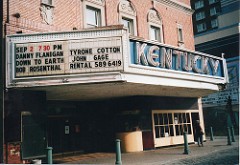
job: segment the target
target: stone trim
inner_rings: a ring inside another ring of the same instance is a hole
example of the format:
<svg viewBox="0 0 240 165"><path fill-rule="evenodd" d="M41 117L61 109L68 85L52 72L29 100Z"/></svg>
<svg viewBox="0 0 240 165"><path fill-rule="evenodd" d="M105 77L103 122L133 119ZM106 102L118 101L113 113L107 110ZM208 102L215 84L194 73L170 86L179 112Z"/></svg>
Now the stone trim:
<svg viewBox="0 0 240 165"><path fill-rule="evenodd" d="M104 6L105 2L105 0L83 0L81 1L85 1L99 5Z"/></svg>
<svg viewBox="0 0 240 165"><path fill-rule="evenodd" d="M120 12L125 13L129 15L136 16L136 11L135 10L129 1L125 0L121 0L119 4L119 9L118 7L119 11Z"/></svg>
<svg viewBox="0 0 240 165"><path fill-rule="evenodd" d="M148 13L148 22L156 23L157 24L161 25L162 23L161 18L157 12L156 10L152 9L150 9Z"/></svg>
<svg viewBox="0 0 240 165"><path fill-rule="evenodd" d="M153 2L155 2L163 4L167 6L172 7L187 13L187 14L192 15L194 11L194 10L191 9L191 6L178 2L175 0L153 0Z"/></svg>

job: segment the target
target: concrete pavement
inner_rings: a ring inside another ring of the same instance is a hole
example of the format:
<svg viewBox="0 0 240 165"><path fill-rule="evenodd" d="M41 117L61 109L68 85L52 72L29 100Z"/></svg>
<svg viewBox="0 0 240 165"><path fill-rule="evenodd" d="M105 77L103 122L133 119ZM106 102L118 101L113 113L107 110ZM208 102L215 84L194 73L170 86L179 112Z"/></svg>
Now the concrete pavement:
<svg viewBox="0 0 240 165"><path fill-rule="evenodd" d="M184 145L174 147L162 148L140 152L132 153L122 153L122 164L131 165L141 164L154 165L178 165L195 164L199 165L212 164L217 164L215 162L218 160L221 164L232 165L239 164L239 136L235 136L236 142L233 142L232 145L227 145L227 137L214 137L214 141L210 141L208 137L204 143L204 147L200 147L196 144L189 145L190 154L183 154L184 150ZM82 154L55 158L53 159L54 163L75 164L115 164L115 153L92 153L88 154ZM223 156L226 155L226 158ZM222 158L222 161L219 159Z"/></svg>

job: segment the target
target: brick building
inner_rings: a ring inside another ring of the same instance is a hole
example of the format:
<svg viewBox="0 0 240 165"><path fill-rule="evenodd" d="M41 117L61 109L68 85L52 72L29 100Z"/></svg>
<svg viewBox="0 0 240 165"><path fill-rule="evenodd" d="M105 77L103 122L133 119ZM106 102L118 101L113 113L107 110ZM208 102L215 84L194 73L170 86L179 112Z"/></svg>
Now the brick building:
<svg viewBox="0 0 240 165"><path fill-rule="evenodd" d="M122 142L122 149L126 152L134 152L164 146L183 144L183 132L187 132L189 142L194 142L194 122L199 119L203 128L204 126L201 101L201 97L218 90L223 87L228 80L225 59L194 51L194 46L192 22L192 12L189 0L128 0L78 0L64 1L60 0L20 1L11 1L3 0L3 10L4 38L6 42L6 47L4 59L5 81L4 132L5 163L19 163L32 159L45 157L45 148L49 146L53 147L53 153L78 152L90 152L113 151L115 138L120 138Z"/></svg>

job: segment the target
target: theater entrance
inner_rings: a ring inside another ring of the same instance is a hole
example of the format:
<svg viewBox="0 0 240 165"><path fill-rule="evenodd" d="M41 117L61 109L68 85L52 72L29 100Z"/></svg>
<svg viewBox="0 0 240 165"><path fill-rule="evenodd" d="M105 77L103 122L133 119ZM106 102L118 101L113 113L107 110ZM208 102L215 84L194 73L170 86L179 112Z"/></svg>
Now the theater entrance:
<svg viewBox="0 0 240 165"><path fill-rule="evenodd" d="M114 118L111 113L104 112L104 111L84 110L70 109L72 110L61 109L61 113L53 115L48 115L48 127L47 125L48 146L53 147L53 153L69 153L74 152L72 153L78 152L82 153L97 152L114 151L114 144L115 136L113 119Z"/></svg>

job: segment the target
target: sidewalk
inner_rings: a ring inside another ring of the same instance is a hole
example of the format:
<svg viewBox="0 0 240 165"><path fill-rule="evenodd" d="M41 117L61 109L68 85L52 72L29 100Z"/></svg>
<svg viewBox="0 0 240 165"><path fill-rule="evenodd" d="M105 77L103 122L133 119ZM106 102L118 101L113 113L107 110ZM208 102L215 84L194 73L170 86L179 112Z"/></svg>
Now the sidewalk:
<svg viewBox="0 0 240 165"><path fill-rule="evenodd" d="M239 155L239 138L237 135L235 138L236 142L233 142L232 145L227 145L227 137L214 137L214 141L210 141L208 137L207 140L204 144L204 147L200 147L196 144L189 145L190 152L188 155L184 154L183 155L184 149L183 145L174 147L162 148L140 152L134 153L122 153L122 164L133 165L137 164L160 165L165 165L173 163L181 160L188 159L195 159L199 157L203 157L216 152L237 150ZM54 158L54 163L75 164L115 164L115 153L93 153L89 154L83 154L58 158Z"/></svg>

